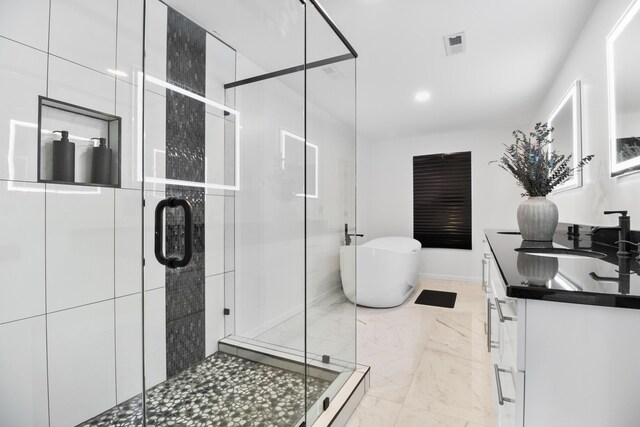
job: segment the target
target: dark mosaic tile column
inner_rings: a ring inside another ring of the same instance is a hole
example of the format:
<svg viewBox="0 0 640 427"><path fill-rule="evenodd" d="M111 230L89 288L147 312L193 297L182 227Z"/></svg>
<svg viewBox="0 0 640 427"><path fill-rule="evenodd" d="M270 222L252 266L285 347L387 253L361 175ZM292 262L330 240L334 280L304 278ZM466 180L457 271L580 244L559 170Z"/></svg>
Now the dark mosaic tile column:
<svg viewBox="0 0 640 427"><path fill-rule="evenodd" d="M166 197L186 198L192 204L194 216L194 252L192 261L184 268L166 269L166 350L167 376L172 377L205 358L205 307L204 230L205 216L204 189L171 185L166 185ZM166 103L166 177L170 179L200 182L205 180L204 162L205 152L205 105L189 97L167 90ZM203 29L169 7L167 33L167 81L199 95L205 96L206 64L206 33ZM168 256L181 256L184 251L184 222L182 209L168 209L166 220L166 251Z"/></svg>

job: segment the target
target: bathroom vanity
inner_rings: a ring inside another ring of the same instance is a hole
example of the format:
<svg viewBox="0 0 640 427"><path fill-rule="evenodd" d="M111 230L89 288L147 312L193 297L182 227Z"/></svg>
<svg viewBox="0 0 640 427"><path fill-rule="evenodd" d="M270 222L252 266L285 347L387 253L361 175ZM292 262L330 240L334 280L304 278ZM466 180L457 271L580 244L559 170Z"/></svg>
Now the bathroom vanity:
<svg viewBox="0 0 640 427"><path fill-rule="evenodd" d="M553 243L524 242L514 231L485 230L487 241L483 262L483 284L487 293L487 349L491 354L496 426L541 427L615 427L638 426L640 421L640 267L634 258L621 258L616 255L617 248L591 242L590 227L580 227L579 235L569 234L564 224L558 227ZM586 251L581 257L545 256L515 251L533 247L541 252L553 248ZM593 252L597 252L604 258L592 258Z"/></svg>

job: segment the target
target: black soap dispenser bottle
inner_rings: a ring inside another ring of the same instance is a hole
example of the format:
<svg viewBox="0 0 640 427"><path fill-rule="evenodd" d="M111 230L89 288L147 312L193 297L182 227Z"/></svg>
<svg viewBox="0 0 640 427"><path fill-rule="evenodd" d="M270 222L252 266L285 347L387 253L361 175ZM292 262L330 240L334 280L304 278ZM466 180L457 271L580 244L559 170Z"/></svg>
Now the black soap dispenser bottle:
<svg viewBox="0 0 640 427"><path fill-rule="evenodd" d="M75 144L69 141L68 136L68 131L63 130L61 131L54 131L61 134L61 139L53 141L53 181L68 182L74 182L75 178Z"/></svg>
<svg viewBox="0 0 640 427"><path fill-rule="evenodd" d="M93 147L92 159L91 182L96 184L111 185L111 171L112 151L107 144L106 138L92 138L93 141L99 143Z"/></svg>

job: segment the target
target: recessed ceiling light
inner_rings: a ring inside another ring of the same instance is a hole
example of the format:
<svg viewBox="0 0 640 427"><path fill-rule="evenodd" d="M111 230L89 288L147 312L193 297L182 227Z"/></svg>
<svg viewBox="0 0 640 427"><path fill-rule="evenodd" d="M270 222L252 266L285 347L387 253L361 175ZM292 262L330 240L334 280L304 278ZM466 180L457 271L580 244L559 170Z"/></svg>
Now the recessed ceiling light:
<svg viewBox="0 0 640 427"><path fill-rule="evenodd" d="M418 102L425 102L431 98L431 93L430 93L426 91L420 91L415 94L415 100Z"/></svg>

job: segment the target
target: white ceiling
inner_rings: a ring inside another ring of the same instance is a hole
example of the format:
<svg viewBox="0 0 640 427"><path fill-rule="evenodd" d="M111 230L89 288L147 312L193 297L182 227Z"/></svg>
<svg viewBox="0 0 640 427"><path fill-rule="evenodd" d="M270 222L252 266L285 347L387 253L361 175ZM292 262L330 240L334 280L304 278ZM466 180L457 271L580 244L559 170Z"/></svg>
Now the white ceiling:
<svg viewBox="0 0 640 427"><path fill-rule="evenodd" d="M324 7L358 51L358 128L373 141L468 128L526 125L533 120L546 120L535 116L540 103L598 0L321 0ZM451 57L445 56L443 36L465 30L467 37L467 52ZM433 95L429 101L419 104L413 98L418 90L427 90Z"/></svg>
<svg viewBox="0 0 640 427"><path fill-rule="evenodd" d="M370 140L385 140L464 129L522 126L534 120L546 120L534 116L549 87L598 0L319 0L357 51L358 132ZM209 30L217 32L225 41L269 71L300 64L303 57L304 13L297 0L165 0L171 5L186 14ZM445 56L443 35L466 31L467 52L454 56ZM336 38L316 35L317 30L309 35L309 40L327 39L332 51L336 51ZM413 97L420 90L431 92L431 100L418 104ZM335 114L340 116L351 109L344 105L334 105Z"/></svg>

